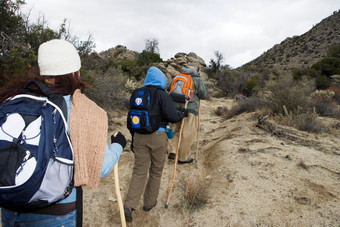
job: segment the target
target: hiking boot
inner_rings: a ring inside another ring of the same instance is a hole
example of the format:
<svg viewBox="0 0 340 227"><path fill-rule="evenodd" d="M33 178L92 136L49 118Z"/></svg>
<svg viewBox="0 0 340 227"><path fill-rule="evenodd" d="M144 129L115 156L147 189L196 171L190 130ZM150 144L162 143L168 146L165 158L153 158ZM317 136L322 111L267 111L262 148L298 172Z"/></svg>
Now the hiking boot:
<svg viewBox="0 0 340 227"><path fill-rule="evenodd" d="M174 153L169 153L168 158L169 159L173 159L174 160L176 156L176 154Z"/></svg>
<svg viewBox="0 0 340 227"><path fill-rule="evenodd" d="M190 158L185 161L182 161L178 160L178 164L189 164L193 162L193 158Z"/></svg>
<svg viewBox="0 0 340 227"><path fill-rule="evenodd" d="M154 207L155 207L155 205L151 207L150 208L144 205L143 206L143 211L148 212Z"/></svg>
<svg viewBox="0 0 340 227"><path fill-rule="evenodd" d="M128 222L132 222L132 209L128 208L129 207L124 207L125 220Z"/></svg>

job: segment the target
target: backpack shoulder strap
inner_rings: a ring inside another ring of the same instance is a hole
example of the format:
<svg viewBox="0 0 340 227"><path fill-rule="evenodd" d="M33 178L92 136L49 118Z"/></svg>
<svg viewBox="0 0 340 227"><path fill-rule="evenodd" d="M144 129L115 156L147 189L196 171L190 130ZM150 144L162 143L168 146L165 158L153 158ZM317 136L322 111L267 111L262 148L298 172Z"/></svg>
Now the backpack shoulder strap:
<svg viewBox="0 0 340 227"><path fill-rule="evenodd" d="M51 101L55 104L61 109L63 114L66 119L67 115L67 106L62 94L58 94L52 93L48 87L42 82L35 80L31 80L26 83L23 89L23 92L26 94L31 94L36 95L29 90L29 86L33 84L37 85L38 87L45 96Z"/></svg>

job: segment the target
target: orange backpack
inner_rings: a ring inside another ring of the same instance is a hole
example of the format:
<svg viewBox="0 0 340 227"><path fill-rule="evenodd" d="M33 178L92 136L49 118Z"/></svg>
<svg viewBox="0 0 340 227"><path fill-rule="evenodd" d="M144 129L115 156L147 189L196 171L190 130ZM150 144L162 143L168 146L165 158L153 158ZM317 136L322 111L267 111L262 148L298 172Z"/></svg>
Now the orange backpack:
<svg viewBox="0 0 340 227"><path fill-rule="evenodd" d="M176 75L172 82L170 86L170 90L169 91L170 95L175 102L185 103L186 101L191 102L193 101L194 96L193 81L191 75L186 73L183 73Z"/></svg>

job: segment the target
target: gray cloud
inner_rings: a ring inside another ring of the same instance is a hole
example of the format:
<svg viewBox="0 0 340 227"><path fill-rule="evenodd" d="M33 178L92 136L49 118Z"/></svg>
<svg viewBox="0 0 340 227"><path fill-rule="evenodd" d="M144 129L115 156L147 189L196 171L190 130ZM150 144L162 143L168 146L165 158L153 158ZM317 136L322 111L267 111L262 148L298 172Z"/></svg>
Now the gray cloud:
<svg viewBox="0 0 340 227"><path fill-rule="evenodd" d="M179 52L194 52L205 60L208 65L210 59L214 58L214 51L219 50L224 56L224 64L228 64L234 68L240 66L257 57L264 52L287 37L304 34L323 19L329 16L335 11L340 9L340 0L326 0L322 1L316 0L259 0L255 1L249 0L234 1L228 0L173 0L169 1L149 0L101 0L97 1L89 0L60 0L56 1L48 0L26 0L27 9L32 8L31 17L34 21L39 12L44 14L48 20L48 25L55 30L62 22L64 18L69 20L73 33L84 39L91 33L94 37L97 46L96 50L99 52L118 45L124 45L131 50L142 51L145 45L145 39L152 38L158 38L161 57L165 60L169 59Z"/></svg>

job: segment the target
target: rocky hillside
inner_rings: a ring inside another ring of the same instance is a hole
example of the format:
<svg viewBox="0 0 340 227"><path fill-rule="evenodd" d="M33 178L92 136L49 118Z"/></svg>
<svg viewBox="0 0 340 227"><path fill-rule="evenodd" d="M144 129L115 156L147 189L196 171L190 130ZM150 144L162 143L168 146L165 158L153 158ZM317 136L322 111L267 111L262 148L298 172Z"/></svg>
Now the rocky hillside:
<svg viewBox="0 0 340 227"><path fill-rule="evenodd" d="M83 64L85 69L89 70L97 68L103 68L107 65L114 62L125 61L133 61L138 59L138 52L130 50L123 46L119 46L117 47L108 49L99 53L95 53L91 54L90 58ZM180 72L183 67L188 66L193 66L197 67L200 71L201 76L205 77L204 69L206 68L206 64L204 60L193 52L187 53L180 52L173 57L163 62L156 64L156 66L162 70L169 79L173 78L176 75Z"/></svg>
<svg viewBox="0 0 340 227"><path fill-rule="evenodd" d="M295 68L309 67L326 56L328 48L335 44L340 44L340 10L334 12L332 15L324 19L303 35L290 37L287 38L279 44L276 45L254 60L246 64L245 66L259 66L287 70Z"/></svg>

